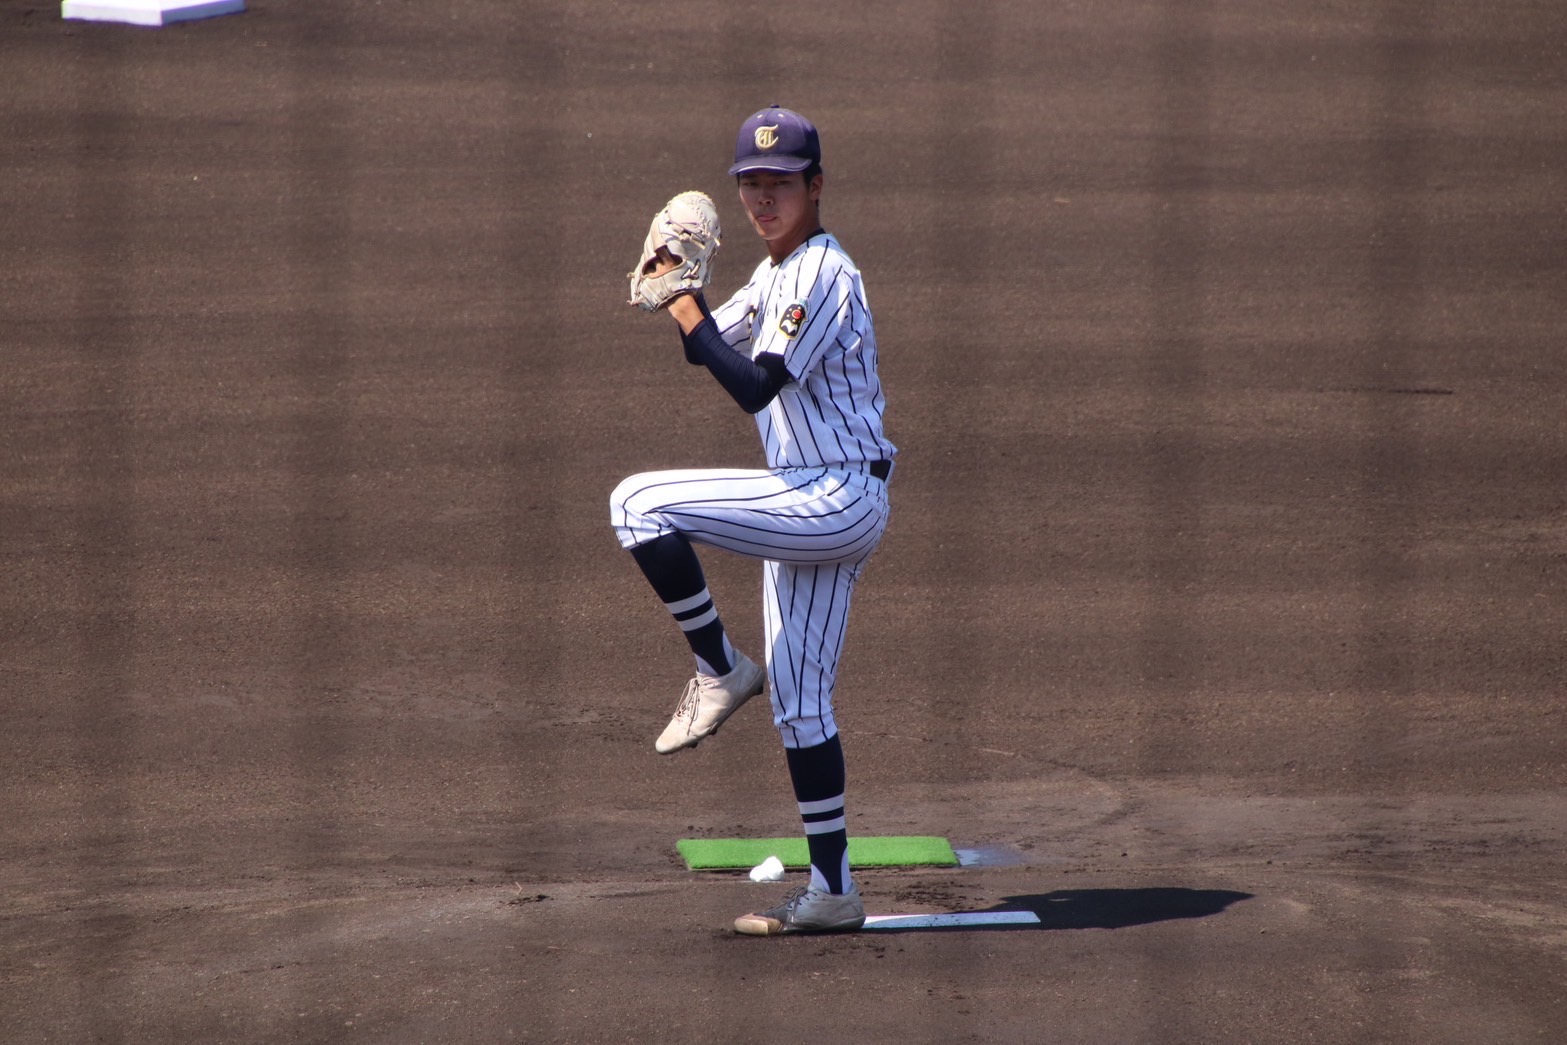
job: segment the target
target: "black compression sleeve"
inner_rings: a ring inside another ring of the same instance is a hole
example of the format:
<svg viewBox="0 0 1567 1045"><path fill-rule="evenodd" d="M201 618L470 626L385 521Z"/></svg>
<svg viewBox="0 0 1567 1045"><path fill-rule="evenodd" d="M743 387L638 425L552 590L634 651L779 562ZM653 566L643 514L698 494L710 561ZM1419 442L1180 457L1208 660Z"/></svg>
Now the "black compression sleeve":
<svg viewBox="0 0 1567 1045"><path fill-rule="evenodd" d="M747 413L755 414L765 408L791 378L780 355L765 353L754 361L731 348L723 339L709 314L690 334L681 333L687 360L695 365L705 365L718 382Z"/></svg>

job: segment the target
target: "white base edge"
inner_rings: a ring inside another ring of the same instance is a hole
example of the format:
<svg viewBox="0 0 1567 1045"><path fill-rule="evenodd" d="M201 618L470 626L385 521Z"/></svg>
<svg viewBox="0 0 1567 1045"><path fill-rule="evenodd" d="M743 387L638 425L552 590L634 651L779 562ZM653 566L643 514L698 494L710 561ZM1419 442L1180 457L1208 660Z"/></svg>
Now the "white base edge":
<svg viewBox="0 0 1567 1045"><path fill-rule="evenodd" d="M1038 915L1030 911L1009 912L979 912L919 915L876 915L866 917L863 930L892 930L964 927L1016 924L1039 924Z"/></svg>
<svg viewBox="0 0 1567 1045"><path fill-rule="evenodd" d="M200 19L241 12L245 9L245 0L62 0L62 18L68 20L106 21L148 26L160 26L182 21Z"/></svg>

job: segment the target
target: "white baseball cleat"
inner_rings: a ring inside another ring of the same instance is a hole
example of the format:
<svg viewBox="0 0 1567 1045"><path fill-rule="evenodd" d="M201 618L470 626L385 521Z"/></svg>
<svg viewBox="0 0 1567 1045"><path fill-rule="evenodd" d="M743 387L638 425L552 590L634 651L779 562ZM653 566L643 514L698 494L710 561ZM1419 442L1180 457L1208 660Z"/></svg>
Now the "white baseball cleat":
<svg viewBox="0 0 1567 1045"><path fill-rule="evenodd" d="M865 921L865 910L857 886L851 883L849 891L843 894L835 894L809 887L797 888L778 906L763 912L744 915L736 919L733 927L737 933L751 935L775 935L797 933L846 932L860 929Z"/></svg>
<svg viewBox="0 0 1567 1045"><path fill-rule="evenodd" d="M736 652L736 662L729 673L719 678L698 674L689 681L671 720L654 745L659 753L666 754L697 745L701 740L716 732L722 723L748 700L762 692L766 681L766 671L742 654Z"/></svg>

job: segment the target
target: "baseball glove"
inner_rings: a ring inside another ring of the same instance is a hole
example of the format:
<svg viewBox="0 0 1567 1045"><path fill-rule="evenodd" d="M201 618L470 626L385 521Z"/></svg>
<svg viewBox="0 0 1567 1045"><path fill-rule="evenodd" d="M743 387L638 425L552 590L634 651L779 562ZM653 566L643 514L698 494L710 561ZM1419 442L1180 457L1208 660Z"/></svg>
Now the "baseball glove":
<svg viewBox="0 0 1567 1045"><path fill-rule="evenodd" d="M720 223L714 202L704 192L688 191L676 195L654 216L637 267L627 274L630 284L630 303L650 312L662 310L675 298L683 294L701 292L710 281L712 260L720 247ZM661 260L659 250L663 247L676 262L675 267L664 273L653 275Z"/></svg>

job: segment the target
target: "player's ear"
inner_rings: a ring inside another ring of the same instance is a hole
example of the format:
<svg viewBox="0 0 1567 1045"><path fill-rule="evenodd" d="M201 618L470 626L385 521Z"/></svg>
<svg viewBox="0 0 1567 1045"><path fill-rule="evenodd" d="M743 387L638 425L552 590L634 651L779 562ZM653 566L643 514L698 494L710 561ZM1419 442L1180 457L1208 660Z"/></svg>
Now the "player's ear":
<svg viewBox="0 0 1567 1045"><path fill-rule="evenodd" d="M823 184L823 173L817 173L811 179L808 186L808 192L810 197L813 202L819 202Z"/></svg>

